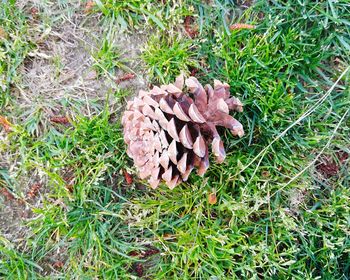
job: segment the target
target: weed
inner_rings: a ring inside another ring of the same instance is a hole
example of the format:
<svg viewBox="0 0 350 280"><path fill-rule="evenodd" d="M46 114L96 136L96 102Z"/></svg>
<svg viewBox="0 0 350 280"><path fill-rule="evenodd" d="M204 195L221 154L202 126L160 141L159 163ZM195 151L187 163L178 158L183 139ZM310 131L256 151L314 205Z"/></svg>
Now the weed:
<svg viewBox="0 0 350 280"><path fill-rule="evenodd" d="M195 57L195 48L193 44L190 40L178 38L170 38L155 36L153 36L148 43L148 44L142 54L142 57L147 66L149 75L152 80L163 83L167 83L174 80L182 72L187 75L190 73L190 69L200 67Z"/></svg>
<svg viewBox="0 0 350 280"><path fill-rule="evenodd" d="M107 72L111 74L113 74L116 69L122 68L127 69L125 65L125 61L122 60L122 54L118 47L114 45L115 44L106 38L102 40L101 47L94 55L93 53L93 55L95 62L93 66L97 71L100 74Z"/></svg>

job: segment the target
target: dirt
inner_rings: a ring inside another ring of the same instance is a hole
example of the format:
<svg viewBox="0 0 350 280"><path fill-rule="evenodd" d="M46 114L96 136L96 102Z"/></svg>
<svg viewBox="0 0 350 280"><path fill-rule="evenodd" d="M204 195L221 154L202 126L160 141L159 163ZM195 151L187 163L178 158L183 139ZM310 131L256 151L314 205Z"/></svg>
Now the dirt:
<svg viewBox="0 0 350 280"><path fill-rule="evenodd" d="M143 277L144 273L144 271L152 266L152 262L157 261L157 256L160 252L159 250L153 247L149 246L143 251L133 251L129 253L129 256L143 260L143 262L135 262L132 266L131 271L136 275L139 277Z"/></svg>
<svg viewBox="0 0 350 280"><path fill-rule="evenodd" d="M326 155L322 156L315 166L317 171L326 179L335 176L337 176L341 170L342 166L344 165L346 161L349 157L349 154L344 151L339 151L335 153L335 157L327 156Z"/></svg>
<svg viewBox="0 0 350 280"><path fill-rule="evenodd" d="M241 7L246 9L250 7L254 4L254 0L238 0L237 3L237 5L240 5Z"/></svg>
<svg viewBox="0 0 350 280"><path fill-rule="evenodd" d="M115 74L98 75L92 66L95 62L93 55L101 47L101 38L106 35L106 27L102 24L98 14L92 15L86 14L84 3L79 1L72 1L64 6L57 3L51 3L21 0L16 3L29 17L29 31L31 40L37 47L30 52L28 57L19 69L21 80L13 89L12 95L13 105L5 109L11 117L11 122L18 124L23 124L36 113L40 114L38 129L34 134L38 136L51 127L54 121L67 116L73 118L77 115L84 115L88 117L98 113L105 104L107 95L114 92L119 88L127 88L133 94L146 85L144 75L141 71L139 53L147 37L142 32L130 34L120 33L113 27L113 43L123 51L123 58L130 62L126 65L134 71L132 79L119 80L126 74L124 70L117 70ZM0 193L0 234L19 245L24 239L28 231L25 222L32 218L32 209L40 206L45 195L50 188L47 183L46 177L39 171L34 169L29 173L22 173L19 152L6 150L0 153L0 169L6 170L15 184L12 189L17 196L10 199L4 192ZM0 128L0 142L4 144L7 140L7 132ZM116 110L119 105L110 100L110 105Z"/></svg>
<svg viewBox="0 0 350 280"><path fill-rule="evenodd" d="M36 187L41 184L35 182L45 182L45 177L39 179L39 174L38 170L31 172L22 172L21 167L21 158L10 150L4 153L0 153L0 169L1 173L0 178L0 234L8 240L21 246L25 239L28 230L24 223L26 221L32 218L32 209L39 206L41 204L42 194L42 190ZM6 132L0 130L0 143L6 143ZM7 181L3 179L7 177Z"/></svg>
<svg viewBox="0 0 350 280"><path fill-rule="evenodd" d="M339 150L335 152L333 157L330 155L324 155L319 158L315 165L315 170L319 173L315 176L319 179L318 180L330 183L334 179L341 173L347 163L348 158L349 160L349 155L347 152ZM310 196L310 192L305 188L300 188L302 189L297 189L293 190L290 194L289 201L289 205L288 213L294 215L298 215L300 211L300 208L306 201Z"/></svg>
<svg viewBox="0 0 350 280"><path fill-rule="evenodd" d="M92 67L95 61L92 55L97 52L100 46L100 40L105 34L104 27L100 25L97 17L92 16L87 19L87 15L79 11L61 23L57 23L42 34L36 33L31 34L35 42L39 42L38 48L30 53L30 57L20 71L23 78L21 88L18 89L16 96L23 111L41 110L47 118L58 115L65 115L84 114L88 116L98 112L106 98L107 93L115 92L118 86L122 88L131 88L134 92L145 86L142 73L137 73L135 79L118 84L114 82L125 73L121 70L117 71L116 75L99 76ZM132 62L127 66L133 69L137 68L137 58L140 48L143 44L143 35L137 34L130 35L117 33L114 37L114 44L123 50L125 58ZM41 28L42 22L34 22L33 30L37 31Z"/></svg>

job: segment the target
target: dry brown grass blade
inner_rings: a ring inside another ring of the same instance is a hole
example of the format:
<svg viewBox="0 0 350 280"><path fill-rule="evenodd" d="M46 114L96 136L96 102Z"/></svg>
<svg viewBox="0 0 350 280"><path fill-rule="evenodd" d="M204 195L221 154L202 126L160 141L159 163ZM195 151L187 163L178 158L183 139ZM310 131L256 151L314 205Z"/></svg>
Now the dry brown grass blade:
<svg viewBox="0 0 350 280"><path fill-rule="evenodd" d="M214 193L210 193L208 197L208 200L209 204L213 205L217 203L217 197L215 193L213 192Z"/></svg>
<svg viewBox="0 0 350 280"><path fill-rule="evenodd" d="M116 83L119 84L122 82L131 80L135 78L136 76L136 75L132 73L128 73L124 75L119 78L116 79Z"/></svg>
<svg viewBox="0 0 350 280"><path fill-rule="evenodd" d="M91 13L95 5L96 5L95 2L90 0L90 1L87 2L85 6L84 13L86 14Z"/></svg>
<svg viewBox="0 0 350 280"><path fill-rule="evenodd" d="M10 132L11 130L12 124L8 121L6 117L0 116L0 126L2 126L4 128L5 132Z"/></svg>
<svg viewBox="0 0 350 280"><path fill-rule="evenodd" d="M1 27L0 28L0 39L6 39L8 36L7 32Z"/></svg>
<svg viewBox="0 0 350 280"><path fill-rule="evenodd" d="M0 189L0 194L6 198L6 200L10 201L14 199L15 199L14 195L10 193L7 189L7 188L4 187Z"/></svg>
<svg viewBox="0 0 350 280"><path fill-rule="evenodd" d="M61 124L69 124L70 122L68 118L66 117L51 117L50 120L51 122Z"/></svg>
<svg viewBox="0 0 350 280"><path fill-rule="evenodd" d="M34 198L38 195L39 191L42 186L39 184L33 184L30 188L28 192L27 191L27 196L29 199L33 199Z"/></svg>
<svg viewBox="0 0 350 280"><path fill-rule="evenodd" d="M235 23L237 24L234 24L230 26L230 30L234 30L249 29L255 29L256 27L256 26L249 24L239 23Z"/></svg>

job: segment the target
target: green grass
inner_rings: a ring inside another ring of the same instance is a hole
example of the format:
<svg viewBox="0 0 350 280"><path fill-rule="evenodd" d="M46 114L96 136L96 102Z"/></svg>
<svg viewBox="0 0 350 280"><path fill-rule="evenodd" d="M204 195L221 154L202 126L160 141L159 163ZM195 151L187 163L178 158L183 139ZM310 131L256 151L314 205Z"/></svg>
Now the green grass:
<svg viewBox="0 0 350 280"><path fill-rule="evenodd" d="M105 38L101 43L101 47L93 56L95 62L93 66L100 75L106 72L110 73L111 75L115 74L115 70L118 69L128 69L125 65L125 61L121 58L122 54L120 50L107 38Z"/></svg>
<svg viewBox="0 0 350 280"><path fill-rule="evenodd" d="M123 0L118 1L106 0L95 0L92 10L93 13L98 12L102 13L107 18L106 23L108 27L111 23L118 25L121 32L136 30L143 30L146 28L156 28L163 32L167 32L178 25L183 21L183 17L187 15L192 15L194 11L194 7L186 0L175 1L175 0L166 1L136 0L129 1Z"/></svg>
<svg viewBox="0 0 350 280"><path fill-rule="evenodd" d="M69 264L66 268L68 272L77 277L93 275L101 272L101 276L113 278L127 274L129 259L124 259L130 247L129 243L133 238L127 226L120 217L119 213L125 200L120 194L121 190L106 184L119 184L120 181L114 179L115 173L124 163L125 154L122 149L123 141L119 128L109 123L109 115L105 113L92 119L78 119L74 130L64 136L55 137L55 148L61 152L51 159L51 168L66 171L59 176L55 173L50 173L50 182L57 188L51 195L50 202L61 198L62 204L58 206L47 202L42 209L34 210L38 216L30 225L35 235L33 242L33 257L40 260L46 256L47 252L68 245L70 249L67 256ZM69 178L74 180L74 186L71 194L67 187ZM53 153L52 145L47 153Z"/></svg>
<svg viewBox="0 0 350 280"><path fill-rule="evenodd" d="M116 22L131 33L140 28L151 29L154 35L150 37L140 57L145 63L145 71L153 83L171 82L181 71L187 73L196 68L199 81L207 82L217 78L230 83L232 93L244 101L244 113L237 115L247 134L239 140L222 130L228 156L222 165L212 164L203 178L193 174L187 182L171 191L164 186L153 191L137 178L131 162L126 155L120 122L120 107L124 105L128 91L120 90L103 101L105 105L98 114L88 117L77 114L70 126L52 125L30 127L25 121L19 122L0 147L0 153L10 152L12 160L20 163L15 172L4 167L2 184L22 197L18 182L22 176L38 171L48 187L42 205L35 207L29 204L36 216L26 223L29 229L25 248L18 248L6 239L0 239L0 273L14 279L34 279L44 275L43 268L53 277L61 279L214 279L348 279L350 275L350 218L349 159L339 160L339 151L349 154L350 113L349 60L350 4L346 1L259 1L244 11L228 0L206 4L198 1L181 1L181 6L170 0L164 5L151 1L96 1L95 13L99 13L104 26L112 26ZM112 76L121 56L106 35L98 53L92 54L101 73L107 71ZM316 165L326 158L333 158L340 167L336 175L327 177L319 173ZM186 15L193 15L199 34L193 39L186 36L182 21ZM253 24L257 27L249 30L230 30L229 26L237 22ZM214 191L219 199L215 205L208 203L208 197ZM126 170L133 175L133 183L128 185L123 175ZM63 261L63 268L51 268L57 260ZM17 77L7 69L6 76ZM25 52L16 51L23 59Z"/></svg>
<svg viewBox="0 0 350 280"><path fill-rule="evenodd" d="M3 2L0 3L0 108L2 108L8 101L11 86L18 78L16 70L21 64L28 53L33 47L30 43L27 36L27 23L24 14L14 5L15 1ZM16 18L16 21L11 20Z"/></svg>
<svg viewBox="0 0 350 280"><path fill-rule="evenodd" d="M196 54L195 47L191 41L187 39L177 38L172 38L170 39L157 35L149 39L147 47L143 50L142 57L147 66L149 78L157 83L168 83L174 81L177 76L182 72L186 75L190 75L190 70L199 66L198 62L195 58Z"/></svg>
<svg viewBox="0 0 350 280"><path fill-rule="evenodd" d="M97 0L99 1L94 1L96 5L95 6L95 10L100 11L106 16L113 19L114 22L120 26L122 31L128 30L128 27L138 27L143 20L147 16L153 20L160 28L164 29L164 26L157 16L153 14L151 10L152 8L151 1L143 1L139 0L127 1L120 1L102 0L104 1Z"/></svg>
<svg viewBox="0 0 350 280"><path fill-rule="evenodd" d="M15 249L12 243L0 235L0 277L11 279L34 279L39 275L34 271L38 270L42 270L41 267L36 264L30 260L30 257L24 255L23 253L19 252Z"/></svg>

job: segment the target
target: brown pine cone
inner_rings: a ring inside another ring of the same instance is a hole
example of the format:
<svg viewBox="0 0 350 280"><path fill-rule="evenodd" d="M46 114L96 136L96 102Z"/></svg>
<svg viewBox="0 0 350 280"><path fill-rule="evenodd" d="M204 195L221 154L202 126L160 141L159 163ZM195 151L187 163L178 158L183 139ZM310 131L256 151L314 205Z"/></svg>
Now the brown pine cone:
<svg viewBox="0 0 350 280"><path fill-rule="evenodd" d="M164 85L160 87L155 86L150 92L140 91L138 96L127 103L127 110L123 113L122 123L124 127L124 139L128 146L127 153L134 161L141 179L149 178L148 181L152 188L156 188L162 179L171 189L187 179L192 170L196 168L198 174L202 176L209 167L208 146L210 142L212 151L218 163L222 163L226 157L223 143L215 126L222 126L231 130L232 134L240 137L244 135L242 124L228 114L230 110L243 112L243 105L236 97L230 97L229 85L214 79L214 89L211 85L202 86L194 76L185 80L181 74L176 80L174 84ZM188 91L183 91L184 83L186 84Z"/></svg>

